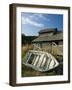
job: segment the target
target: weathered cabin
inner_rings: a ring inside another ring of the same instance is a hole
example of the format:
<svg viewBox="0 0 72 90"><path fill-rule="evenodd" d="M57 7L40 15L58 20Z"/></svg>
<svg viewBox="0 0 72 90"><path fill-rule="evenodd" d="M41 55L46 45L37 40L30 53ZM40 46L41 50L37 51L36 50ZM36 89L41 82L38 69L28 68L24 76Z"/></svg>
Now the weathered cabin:
<svg viewBox="0 0 72 90"><path fill-rule="evenodd" d="M32 41L33 43L34 44L39 47L41 48L46 46L54 44L59 45L63 45L63 32L62 31L58 31L57 28L49 28L47 29L41 30L40 29L39 34L38 38L37 38Z"/></svg>

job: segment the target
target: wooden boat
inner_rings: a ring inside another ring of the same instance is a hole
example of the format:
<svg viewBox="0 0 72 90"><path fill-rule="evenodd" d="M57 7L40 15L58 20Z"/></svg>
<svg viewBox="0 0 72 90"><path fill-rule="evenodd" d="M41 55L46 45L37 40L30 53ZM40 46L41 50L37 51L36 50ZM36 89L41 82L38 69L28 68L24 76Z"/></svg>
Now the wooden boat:
<svg viewBox="0 0 72 90"><path fill-rule="evenodd" d="M53 69L59 65L58 61L53 57L55 56L53 56L49 53L48 52L40 51L31 50L27 52L29 53L26 54L25 60L26 59L24 63L23 61L23 64L34 69L35 70L43 72L48 71L52 69Z"/></svg>

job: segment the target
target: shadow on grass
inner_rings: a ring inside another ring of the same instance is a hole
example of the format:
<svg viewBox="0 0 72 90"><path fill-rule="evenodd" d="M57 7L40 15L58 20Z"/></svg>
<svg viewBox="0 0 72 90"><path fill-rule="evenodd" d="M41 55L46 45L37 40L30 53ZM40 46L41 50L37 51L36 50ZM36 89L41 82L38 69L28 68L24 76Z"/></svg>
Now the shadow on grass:
<svg viewBox="0 0 72 90"><path fill-rule="evenodd" d="M37 71L29 67L24 65L23 63L22 66L22 75L21 73L22 77L26 77L39 76L48 76L59 75L63 75L63 65L62 64L57 67L56 68L46 72L43 72Z"/></svg>

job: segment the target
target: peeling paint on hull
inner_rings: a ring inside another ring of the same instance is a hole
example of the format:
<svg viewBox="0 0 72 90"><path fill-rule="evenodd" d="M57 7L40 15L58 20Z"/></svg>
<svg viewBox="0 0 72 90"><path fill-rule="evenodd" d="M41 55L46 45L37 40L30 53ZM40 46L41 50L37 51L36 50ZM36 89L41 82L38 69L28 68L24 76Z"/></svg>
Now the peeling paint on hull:
<svg viewBox="0 0 72 90"><path fill-rule="evenodd" d="M27 59L25 61L27 62L23 62L23 64L34 69L35 70L43 72L48 71L55 68L55 67L59 66L59 62L55 59L55 57L50 54L50 53L42 51L29 50L27 54L25 59Z"/></svg>

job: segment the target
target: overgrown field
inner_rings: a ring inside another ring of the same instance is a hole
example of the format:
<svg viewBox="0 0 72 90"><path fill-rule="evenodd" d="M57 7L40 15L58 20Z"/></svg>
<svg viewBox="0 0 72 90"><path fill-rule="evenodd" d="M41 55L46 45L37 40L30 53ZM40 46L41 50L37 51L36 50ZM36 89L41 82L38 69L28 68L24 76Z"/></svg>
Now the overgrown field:
<svg viewBox="0 0 72 90"><path fill-rule="evenodd" d="M41 49L43 50L41 51L45 51L50 53L57 59L60 64L57 68L54 69L47 72L42 72L36 71L31 68L26 66L23 64L22 65L22 69L21 67L22 71L22 75L21 73L22 77L26 77L37 76L45 76L58 75L62 75L63 73L63 63L62 65L63 60L63 56L59 49L57 48L59 47L45 47ZM22 46L22 62L25 62L25 58L26 54L28 51L29 50L33 50L33 48L34 48L32 44L29 44Z"/></svg>

